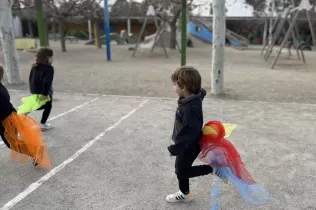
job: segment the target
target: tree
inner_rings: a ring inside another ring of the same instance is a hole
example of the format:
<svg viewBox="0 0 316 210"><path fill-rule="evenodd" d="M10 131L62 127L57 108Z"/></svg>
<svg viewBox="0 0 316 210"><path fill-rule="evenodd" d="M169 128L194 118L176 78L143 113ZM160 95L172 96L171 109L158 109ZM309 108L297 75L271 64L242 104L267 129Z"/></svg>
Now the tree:
<svg viewBox="0 0 316 210"><path fill-rule="evenodd" d="M265 14L265 11L271 12L272 8L272 2L274 1L275 3L275 12L280 13L284 11L284 9L293 4L294 1L294 5L297 6L300 4L301 0L260 0L245 0L245 3L253 7L255 16L256 15L260 15ZM310 0L310 3L315 5L316 4L316 0Z"/></svg>
<svg viewBox="0 0 316 210"><path fill-rule="evenodd" d="M12 6L14 2L11 0L0 0L0 40L2 47L3 53L4 51L5 68L7 75L8 83L11 84L18 84L22 83L22 78L20 69L19 60L15 45L15 40L13 32L12 11Z"/></svg>
<svg viewBox="0 0 316 210"><path fill-rule="evenodd" d="M102 44L100 40L100 26L99 28L100 23L104 16L104 10L100 5L102 1L103 0L87 0L81 3L83 4L81 5L80 6L81 15L95 24L96 28L95 38L95 42L98 43L97 49L98 48L102 48Z"/></svg>
<svg viewBox="0 0 316 210"><path fill-rule="evenodd" d="M58 22L59 26L59 29L61 45L62 52L67 52L65 38L67 33L66 24L68 22L74 21L75 17L77 17L82 14L89 4L95 2L95 0L47 0L43 1L43 7L44 7L48 13L52 15L52 19Z"/></svg>
<svg viewBox="0 0 316 210"><path fill-rule="evenodd" d="M144 16L149 6L152 5L154 6L157 12L157 16L162 20L167 22L171 28L171 37L169 45L170 48L175 49L176 47L176 41L177 23L179 19L181 12L181 0L145 0L141 3L135 2L128 3L127 0L118 0L111 6L111 17L119 16L123 17L138 16ZM197 0L196 1L192 0L187 0L187 6L189 13L193 9L199 6L204 5L208 3L201 3Z"/></svg>

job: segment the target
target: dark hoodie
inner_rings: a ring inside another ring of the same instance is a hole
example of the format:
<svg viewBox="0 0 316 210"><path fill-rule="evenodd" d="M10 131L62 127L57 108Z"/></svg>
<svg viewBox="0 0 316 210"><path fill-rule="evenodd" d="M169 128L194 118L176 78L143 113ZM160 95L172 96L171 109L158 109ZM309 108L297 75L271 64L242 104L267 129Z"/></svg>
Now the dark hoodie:
<svg viewBox="0 0 316 210"><path fill-rule="evenodd" d="M203 122L203 117L202 102L207 92L203 89L201 89L199 94L193 94L186 97L183 97L178 100L178 107L175 116L174 130L173 131L172 140L176 143L168 147L169 152L174 156L178 156L180 154L186 149L199 144L201 139Z"/></svg>
<svg viewBox="0 0 316 210"><path fill-rule="evenodd" d="M51 65L39 63L37 67L33 67L31 70L29 77L30 92L33 94L40 94L45 96L50 95L52 95L52 86L54 75L54 69Z"/></svg>
<svg viewBox="0 0 316 210"><path fill-rule="evenodd" d="M9 93L0 81L0 135L7 146L10 147L6 140L5 141L4 134L5 130L3 124L2 126L2 121L5 119L14 112L16 112L15 108L13 106L10 101L10 97Z"/></svg>
<svg viewBox="0 0 316 210"><path fill-rule="evenodd" d="M8 90L4 87L2 83L0 83L0 122L7 118L12 112L16 112L15 108L13 106L10 101L10 96Z"/></svg>

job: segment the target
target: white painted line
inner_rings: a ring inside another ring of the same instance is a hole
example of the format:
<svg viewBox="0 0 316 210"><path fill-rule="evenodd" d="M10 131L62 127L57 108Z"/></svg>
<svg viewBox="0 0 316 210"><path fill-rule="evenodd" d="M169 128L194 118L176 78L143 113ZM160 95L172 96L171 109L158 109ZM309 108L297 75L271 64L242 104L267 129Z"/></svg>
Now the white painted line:
<svg viewBox="0 0 316 210"><path fill-rule="evenodd" d="M59 118L72 112L76 111L76 110L81 108L99 99L99 97L94 99L93 99L89 101L75 107L67 111L55 116L50 118L49 120L48 118L48 121L52 121Z"/></svg>
<svg viewBox="0 0 316 210"><path fill-rule="evenodd" d="M48 180L56 174L66 166L73 161L78 157L84 152L89 149L92 145L99 141L104 135L118 126L125 120L135 113L137 111L146 104L149 100L145 100L137 107L124 116L111 126L107 128L104 132L101 133L83 147L70 157L59 165L51 170L51 171L37 181L31 184L29 187L19 194L14 198L3 206L0 210L6 210L10 209L16 205L19 202L25 198L39 187L46 181Z"/></svg>

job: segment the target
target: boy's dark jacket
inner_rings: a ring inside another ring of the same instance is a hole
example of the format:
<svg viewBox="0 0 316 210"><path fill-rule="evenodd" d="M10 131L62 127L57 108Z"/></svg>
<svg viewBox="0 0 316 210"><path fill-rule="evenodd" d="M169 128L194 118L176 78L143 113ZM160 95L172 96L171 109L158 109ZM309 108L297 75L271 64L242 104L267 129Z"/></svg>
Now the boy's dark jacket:
<svg viewBox="0 0 316 210"><path fill-rule="evenodd" d="M4 132L4 128L1 122L9 116L12 112L16 112L15 108L13 106L10 101L10 96L7 90L0 81L0 134L2 135Z"/></svg>
<svg viewBox="0 0 316 210"><path fill-rule="evenodd" d="M172 140L176 143L168 147L168 149L171 155L176 156L182 153L184 150L189 148L194 145L199 145L202 133L203 117L202 102L207 92L203 89L198 94L193 94L186 97L183 97L178 100L178 107L175 116L174 130L173 131Z"/></svg>
<svg viewBox="0 0 316 210"><path fill-rule="evenodd" d="M45 96L53 94L52 93L52 86L54 75L54 68L50 65L39 63L37 67L32 67L29 77L30 92L33 94L40 94Z"/></svg>

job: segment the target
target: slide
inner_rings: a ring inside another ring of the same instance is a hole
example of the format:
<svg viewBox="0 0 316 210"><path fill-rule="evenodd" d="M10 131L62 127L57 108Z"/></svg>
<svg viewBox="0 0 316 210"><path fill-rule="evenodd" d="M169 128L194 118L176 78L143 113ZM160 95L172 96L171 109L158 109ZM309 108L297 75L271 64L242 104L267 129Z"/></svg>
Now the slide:
<svg viewBox="0 0 316 210"><path fill-rule="evenodd" d="M114 41L118 44L120 44L118 45L124 44L124 43L121 37L116 33L110 33L110 40L111 42ZM95 39L91 39L93 40L88 41L85 43L83 44L86 45L94 45L95 43ZM103 45L105 44L105 35L101 35L103 36L100 36L100 40Z"/></svg>
<svg viewBox="0 0 316 210"><path fill-rule="evenodd" d="M212 43L213 37L212 31L212 27L211 25L207 25L201 21L197 20L193 20L189 22L187 27L189 32L191 36L210 44ZM245 38L234 32L230 30L226 29L226 38L232 46L237 48L238 49L245 47L248 47L248 42L247 38Z"/></svg>
<svg viewBox="0 0 316 210"><path fill-rule="evenodd" d="M140 42L139 48L141 49L152 48L154 44L156 36L157 36L157 32L153 34L145 37L143 42L141 44ZM169 32L165 31L162 36L165 47L168 47L171 37L171 32ZM161 44L160 40L157 40L156 47L162 47Z"/></svg>

